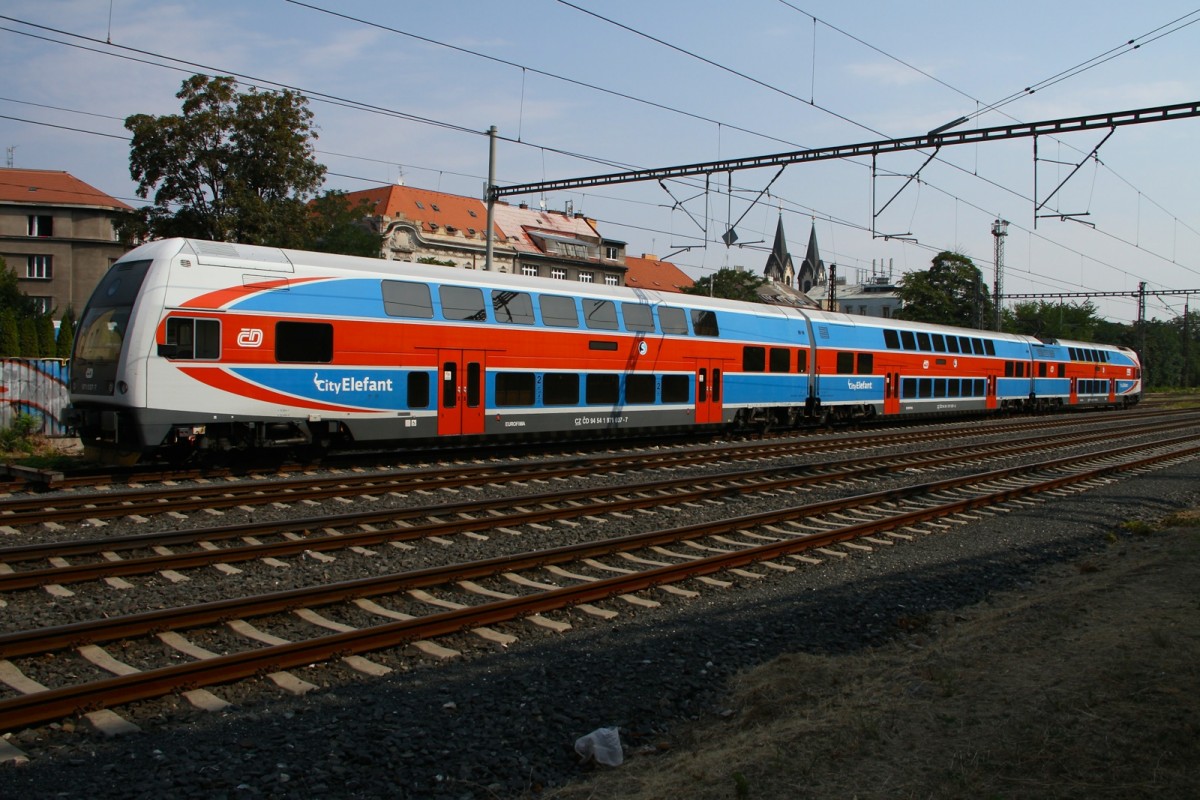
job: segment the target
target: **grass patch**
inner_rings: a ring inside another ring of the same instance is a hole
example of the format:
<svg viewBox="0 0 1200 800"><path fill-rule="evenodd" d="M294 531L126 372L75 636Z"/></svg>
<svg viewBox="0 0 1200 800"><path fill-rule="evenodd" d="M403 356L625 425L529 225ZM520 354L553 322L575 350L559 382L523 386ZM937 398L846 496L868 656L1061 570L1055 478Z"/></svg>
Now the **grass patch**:
<svg viewBox="0 0 1200 800"><path fill-rule="evenodd" d="M1126 532L1136 535L1143 536L1148 536L1160 529L1155 524L1147 522L1143 520L1128 520L1119 524L1120 528Z"/></svg>

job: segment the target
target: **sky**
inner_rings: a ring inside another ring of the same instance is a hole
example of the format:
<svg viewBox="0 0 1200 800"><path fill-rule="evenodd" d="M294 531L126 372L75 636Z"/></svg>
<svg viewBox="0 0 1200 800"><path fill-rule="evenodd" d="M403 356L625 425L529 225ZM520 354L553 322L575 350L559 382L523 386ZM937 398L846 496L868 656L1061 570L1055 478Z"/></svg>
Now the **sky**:
<svg viewBox="0 0 1200 800"><path fill-rule="evenodd" d="M497 127L495 178L501 187L917 136L965 116L955 131L1200 102L1200 2L1091 0L902 3L879 0L517 0L444 0L421 3L369 0L8 0L0 8L0 140L9 166L66 171L132 206L144 205L129 174L126 116L178 114L180 84L193 73L236 76L242 91L291 88L307 96L317 130L315 157L329 169L324 189L352 191L394 183L481 198L489 171L488 128ZM780 219L797 266L814 231L824 260L850 281L927 269L936 253L949 249L971 257L989 284L995 279L995 219L1008 221L1002 262L1004 294L1112 292L1200 290L1200 116L1100 130L1036 137L1012 139L932 150L796 164L665 182L652 181L514 196L509 201L585 213L606 238L626 242L629 255L653 253L699 278L725 266L762 272ZM1094 298L1101 316L1123 323L1137 318L1134 297ZM1184 312L1184 294L1149 296L1146 316L1167 320ZM732 225L738 238L731 248L721 238Z"/></svg>

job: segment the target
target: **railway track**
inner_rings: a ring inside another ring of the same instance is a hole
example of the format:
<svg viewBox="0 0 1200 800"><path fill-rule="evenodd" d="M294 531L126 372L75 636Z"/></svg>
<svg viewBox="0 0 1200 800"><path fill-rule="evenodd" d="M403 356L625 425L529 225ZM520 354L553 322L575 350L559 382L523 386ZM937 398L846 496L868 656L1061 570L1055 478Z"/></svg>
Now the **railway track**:
<svg viewBox="0 0 1200 800"><path fill-rule="evenodd" d="M866 456L784 468L769 466L723 470L703 477L638 478L629 483L599 487L591 486L523 494L504 498L424 505L405 509L384 509L192 529L4 547L0 549L0 593L51 585L60 586L91 580L124 578L149 573L344 550L433 539L465 532L512 529L527 525L606 515L675 504L710 502L730 495L790 491L819 485L998 459L1108 441L1120 433L1154 434L1176 429L1174 422L1156 426L1118 427L1095 433L1051 434L1026 439L1021 445L999 444L931 448L895 456ZM46 561L50 567L28 569L25 565ZM67 564L67 558L90 559L85 563ZM580 474L573 468L555 477ZM172 552L179 547L192 548L185 552Z"/></svg>
<svg viewBox="0 0 1200 800"><path fill-rule="evenodd" d="M364 653L422 641L437 653L433 639L466 630L487 633L492 626L527 617L554 626L544 615L567 607L603 618L615 613L593 604L604 602L635 604L659 602L636 594L654 588L677 595L703 591L705 581L757 580L772 572L791 571L818 552L821 557L847 556L848 549L892 546L915 534L911 526L1023 501L1032 495L1094 485L1117 473L1193 457L1200 451L1200 435L1186 435L1151 443L1144 441L1086 456L1076 455L802 505L787 504L752 514L708 519L703 522L462 563L454 563L355 580L26 631L0 635L1 678L18 692L37 688L10 658L34 665L40 656L75 649L96 669L122 674L0 700L0 729L9 730L73 714L256 675L271 674L333 658L358 658ZM256 642L252 648L221 654L187 642L182 632L220 624L233 625ZM308 626L336 632L288 641L247 620L265 618L270 626L279 615L300 616ZM173 649L173 654L139 667L121 663L100 645L120 641L122 652ZM789 495L798 485L748 480L744 490ZM648 491L658 506L703 503L708 497L667 497ZM388 618L384 623L353 625L335 618L363 620L371 616ZM379 663L352 661L356 669L382 671ZM192 660L184 664L160 665L183 654ZM331 615L326 608L347 609Z"/></svg>

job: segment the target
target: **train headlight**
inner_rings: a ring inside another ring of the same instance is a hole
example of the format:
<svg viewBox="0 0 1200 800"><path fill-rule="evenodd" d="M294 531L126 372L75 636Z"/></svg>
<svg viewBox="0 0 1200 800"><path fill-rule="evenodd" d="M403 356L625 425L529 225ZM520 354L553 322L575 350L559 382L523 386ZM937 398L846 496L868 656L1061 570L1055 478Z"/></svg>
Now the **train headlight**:
<svg viewBox="0 0 1200 800"><path fill-rule="evenodd" d="M121 395L125 395L128 391L128 384L124 381L117 381L117 388Z"/></svg>

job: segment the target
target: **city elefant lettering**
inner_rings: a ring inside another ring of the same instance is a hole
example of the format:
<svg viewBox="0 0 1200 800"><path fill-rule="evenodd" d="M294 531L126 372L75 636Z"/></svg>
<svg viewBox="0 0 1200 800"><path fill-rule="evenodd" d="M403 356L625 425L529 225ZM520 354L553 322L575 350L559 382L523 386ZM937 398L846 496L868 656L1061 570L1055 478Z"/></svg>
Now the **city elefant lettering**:
<svg viewBox="0 0 1200 800"><path fill-rule="evenodd" d="M393 379L377 379L366 377L345 376L333 379L323 378L318 373L314 373L313 381L317 391L323 393L336 394L355 392L393 392Z"/></svg>

